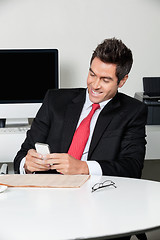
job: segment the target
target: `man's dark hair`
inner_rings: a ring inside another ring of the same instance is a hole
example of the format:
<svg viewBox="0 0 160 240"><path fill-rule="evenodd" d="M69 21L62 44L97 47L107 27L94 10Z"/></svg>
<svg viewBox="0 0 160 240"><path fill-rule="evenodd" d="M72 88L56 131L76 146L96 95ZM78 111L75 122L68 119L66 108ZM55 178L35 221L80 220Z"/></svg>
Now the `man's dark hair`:
<svg viewBox="0 0 160 240"><path fill-rule="evenodd" d="M133 60L132 53L130 49L126 47L126 46L121 40L114 38L110 38L112 39L106 39L100 44L97 47L93 53L92 57L91 58L90 65L95 57L99 58L102 62L107 63L112 63L117 65L116 70L116 75L118 79L118 84L130 71L132 66Z"/></svg>

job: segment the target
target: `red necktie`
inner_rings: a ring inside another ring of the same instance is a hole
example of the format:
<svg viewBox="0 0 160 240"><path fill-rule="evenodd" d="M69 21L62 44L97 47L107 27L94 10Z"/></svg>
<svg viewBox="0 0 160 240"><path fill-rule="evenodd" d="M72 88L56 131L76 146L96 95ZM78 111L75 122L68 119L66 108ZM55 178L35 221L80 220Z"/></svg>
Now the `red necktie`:
<svg viewBox="0 0 160 240"><path fill-rule="evenodd" d="M73 137L70 147L68 151L68 155L69 154L75 158L80 160L82 156L84 150L88 139L89 138L90 130L90 124L92 117L95 112L100 106L99 104L92 104L92 109L86 118L84 118L82 122L81 122L79 126L76 130Z"/></svg>

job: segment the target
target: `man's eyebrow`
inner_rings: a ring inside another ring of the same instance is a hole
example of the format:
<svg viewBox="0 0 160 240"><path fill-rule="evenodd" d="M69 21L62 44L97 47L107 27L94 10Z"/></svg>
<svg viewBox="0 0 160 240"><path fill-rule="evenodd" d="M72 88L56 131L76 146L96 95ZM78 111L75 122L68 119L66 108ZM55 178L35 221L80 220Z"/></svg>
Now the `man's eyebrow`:
<svg viewBox="0 0 160 240"><path fill-rule="evenodd" d="M102 76L101 79L107 79L113 81L113 78L109 76ZM91 68L90 66L89 71L91 72L95 75L96 75L92 69Z"/></svg>
<svg viewBox="0 0 160 240"><path fill-rule="evenodd" d="M91 68L90 66L89 71L90 71L94 74L95 74Z"/></svg>

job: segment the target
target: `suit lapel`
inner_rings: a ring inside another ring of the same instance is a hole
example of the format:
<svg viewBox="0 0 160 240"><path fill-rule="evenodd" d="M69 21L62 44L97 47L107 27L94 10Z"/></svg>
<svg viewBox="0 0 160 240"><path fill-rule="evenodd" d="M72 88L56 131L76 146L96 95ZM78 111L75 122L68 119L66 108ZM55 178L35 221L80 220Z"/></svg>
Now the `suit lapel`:
<svg viewBox="0 0 160 240"><path fill-rule="evenodd" d="M62 139L61 152L67 152L72 140L80 115L84 104L86 95L86 91L84 90L74 99L73 100L71 104L69 104L66 110L66 112L64 122L63 134Z"/></svg>
<svg viewBox="0 0 160 240"><path fill-rule="evenodd" d="M105 130L109 125L115 115L116 108L117 109L120 105L120 103L118 97L118 93L104 108L101 112L98 118L93 134L90 146L88 155L88 159L90 159L90 157L95 148L102 136Z"/></svg>

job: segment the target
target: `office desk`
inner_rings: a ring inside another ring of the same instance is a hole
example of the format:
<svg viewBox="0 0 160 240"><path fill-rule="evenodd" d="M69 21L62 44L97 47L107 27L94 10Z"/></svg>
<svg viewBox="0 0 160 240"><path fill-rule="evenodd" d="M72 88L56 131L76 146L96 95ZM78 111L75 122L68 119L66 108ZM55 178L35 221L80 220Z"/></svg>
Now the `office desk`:
<svg viewBox="0 0 160 240"><path fill-rule="evenodd" d="M145 158L146 160L150 159L148 160L160 159L160 143L159 145L160 141L160 125L147 125L146 128L146 135L147 133L146 141L147 139L146 154Z"/></svg>
<svg viewBox="0 0 160 240"><path fill-rule="evenodd" d="M9 162L13 162L14 159L17 153L20 149L21 145L24 141L26 136L26 132L21 132L23 133L7 134L9 133L5 134L0 133L0 151L1 149L0 156L0 162L5 163Z"/></svg>
<svg viewBox="0 0 160 240"><path fill-rule="evenodd" d="M81 239L105 237L109 239L115 237L142 232L142 231L156 228L160 226L160 182L155 182L142 180L102 176L104 177L91 177L81 188L73 189L15 188L8 188L5 192L0 194L0 239L5 240L37 240L75 239ZM111 179L116 183L117 188L112 187L99 190L96 192L91 193L91 187L97 182L106 180Z"/></svg>

